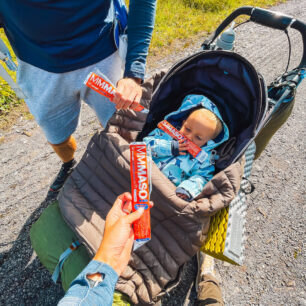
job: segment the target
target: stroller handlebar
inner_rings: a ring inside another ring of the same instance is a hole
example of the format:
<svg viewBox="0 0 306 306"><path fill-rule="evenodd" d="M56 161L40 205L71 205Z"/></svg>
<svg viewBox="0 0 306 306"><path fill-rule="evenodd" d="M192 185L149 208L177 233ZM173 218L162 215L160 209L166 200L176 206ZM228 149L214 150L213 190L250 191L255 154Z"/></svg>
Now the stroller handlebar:
<svg viewBox="0 0 306 306"><path fill-rule="evenodd" d="M297 30L301 33L303 42L303 56L299 68L306 67L306 25L305 23L290 16L281 13L268 10L260 8L249 6L244 6L237 9L228 16L209 37L202 45L204 49L209 49L209 47L213 42L221 33L226 27L230 25L232 21L241 15L246 15L250 16L250 20L254 22L274 29L285 30L289 27Z"/></svg>
<svg viewBox="0 0 306 306"><path fill-rule="evenodd" d="M270 27L275 29L284 30L292 23L293 19L292 17L276 12L271 11L269 10L258 8L253 8L253 9L250 16L251 16L251 21L255 22L262 25Z"/></svg>

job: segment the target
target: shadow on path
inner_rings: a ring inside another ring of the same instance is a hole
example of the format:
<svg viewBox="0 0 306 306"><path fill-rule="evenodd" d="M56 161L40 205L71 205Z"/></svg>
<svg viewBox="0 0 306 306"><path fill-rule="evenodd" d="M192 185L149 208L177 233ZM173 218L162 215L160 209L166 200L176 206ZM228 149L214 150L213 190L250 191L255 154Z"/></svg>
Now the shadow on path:
<svg viewBox="0 0 306 306"><path fill-rule="evenodd" d="M51 202L43 201L40 205L31 215L26 221L21 230L19 235L16 240L12 242L12 246L8 251L0 253L0 305L56 305L59 299L65 294L60 284L53 284L50 273L43 267L38 258L34 255L30 240L29 232L32 225L39 218L43 211ZM162 305L183 305L185 297L196 274L196 260L192 259L186 266L182 274L182 281L170 294L162 299ZM190 306L195 298L194 290L193 289L190 297L191 301ZM4 244L0 244L0 247L6 247L8 243Z"/></svg>
<svg viewBox="0 0 306 306"><path fill-rule="evenodd" d="M59 299L63 296L64 292L60 285L52 282L50 274L41 264L38 258L34 255L30 240L29 233L31 226L39 217L50 202L43 201L40 205L30 216L26 221L21 230L19 235L16 240L12 242L12 247L7 251L0 254L0 305L56 305ZM0 247L4 247L8 244L0 244Z"/></svg>

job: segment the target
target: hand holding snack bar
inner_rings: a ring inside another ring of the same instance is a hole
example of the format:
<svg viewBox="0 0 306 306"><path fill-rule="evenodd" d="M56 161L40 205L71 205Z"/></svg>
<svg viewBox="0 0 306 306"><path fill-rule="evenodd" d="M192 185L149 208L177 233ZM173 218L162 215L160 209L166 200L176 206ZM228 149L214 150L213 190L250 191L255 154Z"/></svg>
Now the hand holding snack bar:
<svg viewBox="0 0 306 306"><path fill-rule="evenodd" d="M106 97L115 104L117 109L132 109L138 112L148 113L148 110L143 107L140 103L140 101L142 94L142 89L140 85L140 79L126 78L119 80L117 89L108 78L100 71L96 70L95 72L90 72L84 82L86 86L100 94Z"/></svg>
<svg viewBox="0 0 306 306"><path fill-rule="evenodd" d="M132 212L132 196L128 191L118 196L107 216L105 226L103 239L97 252L93 259L110 265L117 273L119 276L123 271L128 263L134 241L134 232L132 224L142 216L144 212L144 209L140 209ZM149 202L149 208L153 206L153 202Z"/></svg>
<svg viewBox="0 0 306 306"><path fill-rule="evenodd" d="M135 142L130 144L130 172L131 178L132 200L132 210L134 211L139 209L144 208L145 210L141 218L135 222L133 225L135 237L134 250L146 243L151 239L151 230L150 213L149 198L150 198L148 165L147 158L147 151L146 144L141 142Z"/></svg>
<svg viewBox="0 0 306 306"><path fill-rule="evenodd" d="M111 101L115 103L117 109L132 109L136 111L138 109L140 101L142 94L142 89L140 85L141 79L124 78L118 81L116 91L112 100Z"/></svg>

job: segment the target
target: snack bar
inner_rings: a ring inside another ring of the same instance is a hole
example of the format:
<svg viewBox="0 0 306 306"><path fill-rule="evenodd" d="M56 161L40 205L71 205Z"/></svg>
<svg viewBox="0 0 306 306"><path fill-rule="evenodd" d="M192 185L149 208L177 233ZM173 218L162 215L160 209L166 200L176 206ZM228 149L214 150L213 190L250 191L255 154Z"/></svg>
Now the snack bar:
<svg viewBox="0 0 306 306"><path fill-rule="evenodd" d="M84 82L85 85L102 95L112 100L116 91L116 88L114 87L110 81L108 81L106 77L100 72L94 73L96 72L91 72L87 77ZM139 103L136 109L133 109L138 112L148 113L148 110L145 108L140 104Z"/></svg>
<svg viewBox="0 0 306 306"><path fill-rule="evenodd" d="M138 248L147 242L151 239L150 211L149 204L149 198L150 194L149 189L148 172L147 153L146 144L141 142L130 143L130 165L131 183L131 187L133 210L134 211L142 207L146 210L144 212L139 220L135 221L133 225L135 238L134 250Z"/></svg>
<svg viewBox="0 0 306 306"><path fill-rule="evenodd" d="M201 163L208 157L208 154L203 150L192 142L192 141L187 138L179 131L166 120L162 121L158 123L158 128L162 130L172 137L173 138L177 140L185 140L185 141L188 145L188 152Z"/></svg>

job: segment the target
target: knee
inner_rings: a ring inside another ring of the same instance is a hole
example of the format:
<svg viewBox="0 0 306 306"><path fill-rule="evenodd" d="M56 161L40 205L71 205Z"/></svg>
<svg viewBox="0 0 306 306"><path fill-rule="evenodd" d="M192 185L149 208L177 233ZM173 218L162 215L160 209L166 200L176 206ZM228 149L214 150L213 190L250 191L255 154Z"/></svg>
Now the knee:
<svg viewBox="0 0 306 306"><path fill-rule="evenodd" d="M51 121L49 117L49 113L47 112L41 112L37 113L33 113L33 114L38 125L43 128L46 126L48 126L50 121Z"/></svg>

